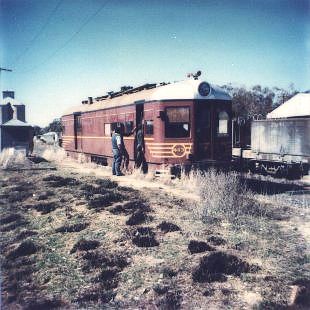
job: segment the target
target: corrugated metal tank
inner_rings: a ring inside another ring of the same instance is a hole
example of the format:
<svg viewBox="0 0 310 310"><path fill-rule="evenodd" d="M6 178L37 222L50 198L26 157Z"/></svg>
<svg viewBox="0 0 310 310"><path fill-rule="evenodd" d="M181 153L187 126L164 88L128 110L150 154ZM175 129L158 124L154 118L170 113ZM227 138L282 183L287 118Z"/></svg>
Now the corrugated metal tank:
<svg viewBox="0 0 310 310"><path fill-rule="evenodd" d="M289 118L287 119L270 119L253 121L251 131L251 141L252 151L256 153L277 154L281 156L286 155L308 157L310 157L310 118Z"/></svg>

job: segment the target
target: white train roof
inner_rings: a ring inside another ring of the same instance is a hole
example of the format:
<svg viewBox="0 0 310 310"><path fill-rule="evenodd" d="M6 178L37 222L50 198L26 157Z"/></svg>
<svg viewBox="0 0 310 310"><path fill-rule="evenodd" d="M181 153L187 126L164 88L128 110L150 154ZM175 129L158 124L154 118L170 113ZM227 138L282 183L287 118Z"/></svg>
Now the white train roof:
<svg viewBox="0 0 310 310"><path fill-rule="evenodd" d="M183 81L173 83L149 89L147 89L132 93L124 94L120 96L112 98L96 101L92 104L80 104L79 106L75 106L65 111L64 116L76 112L86 112L115 107L124 106L135 102L144 100L145 102L165 100L183 100L187 99L191 100L196 99L204 99L227 100L231 100L230 95L218 86L210 84L210 91L207 96L203 96L199 93L198 88L203 81L201 80L188 79Z"/></svg>
<svg viewBox="0 0 310 310"><path fill-rule="evenodd" d="M267 119L280 118L301 117L309 117L310 115L310 94L308 93L299 93L290 99L268 114L267 115Z"/></svg>

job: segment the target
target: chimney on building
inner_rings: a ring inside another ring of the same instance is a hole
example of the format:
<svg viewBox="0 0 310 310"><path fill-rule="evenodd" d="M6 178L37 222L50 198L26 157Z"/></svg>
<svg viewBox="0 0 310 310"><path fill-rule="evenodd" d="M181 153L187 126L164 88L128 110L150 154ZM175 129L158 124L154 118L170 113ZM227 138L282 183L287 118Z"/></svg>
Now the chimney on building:
<svg viewBox="0 0 310 310"><path fill-rule="evenodd" d="M2 94L3 95L3 99L7 98L8 97L15 99L13 98L15 98L15 94L14 91L3 91Z"/></svg>

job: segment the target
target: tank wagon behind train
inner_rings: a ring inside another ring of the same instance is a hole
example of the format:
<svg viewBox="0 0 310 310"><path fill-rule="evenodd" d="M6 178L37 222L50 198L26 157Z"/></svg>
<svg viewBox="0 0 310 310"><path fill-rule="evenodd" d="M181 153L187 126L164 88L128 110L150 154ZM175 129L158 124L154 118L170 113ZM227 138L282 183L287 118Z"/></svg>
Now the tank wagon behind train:
<svg viewBox="0 0 310 310"><path fill-rule="evenodd" d="M251 147L254 157L250 162L250 169L254 172L259 172L265 174L270 173L280 177L298 177L308 174L310 159L310 140L309 136L310 130L310 118L289 118L285 119L270 119L253 121L251 128Z"/></svg>
<svg viewBox="0 0 310 310"><path fill-rule="evenodd" d="M174 168L185 166L226 163L230 162L232 149L231 138L231 120L232 108L231 97L219 87L197 79L189 79L184 81L162 85L146 84L139 87L125 90L94 99L90 98L82 104L67 111L62 118L63 134L63 146L69 155L76 156L82 153L90 160L104 164L111 164L112 159L111 142L111 130L122 123L125 130L124 141L129 156L132 167L136 159L135 140L135 134L129 135L135 127L141 124L143 128L145 145L144 154L147 165L152 169L157 169L163 165Z"/></svg>

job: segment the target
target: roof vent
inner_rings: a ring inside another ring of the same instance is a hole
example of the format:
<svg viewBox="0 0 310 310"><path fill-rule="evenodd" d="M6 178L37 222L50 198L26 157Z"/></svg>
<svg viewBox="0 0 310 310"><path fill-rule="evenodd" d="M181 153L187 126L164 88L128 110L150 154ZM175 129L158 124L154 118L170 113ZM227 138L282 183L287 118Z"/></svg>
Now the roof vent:
<svg viewBox="0 0 310 310"><path fill-rule="evenodd" d="M201 76L201 72L202 73L199 69L196 73L188 73L187 76L189 78L193 77L195 79L193 80L198 80L199 76Z"/></svg>

